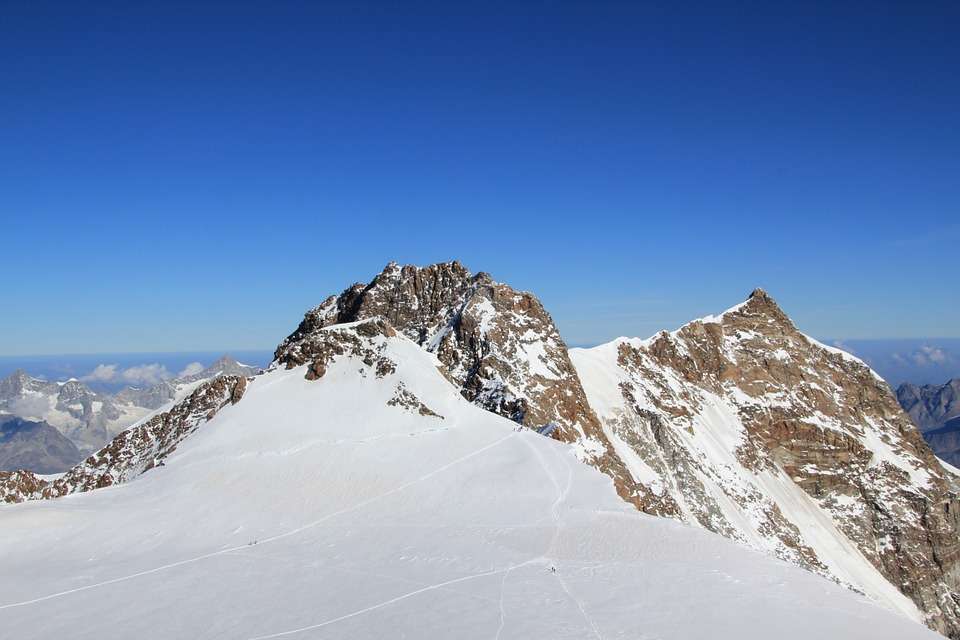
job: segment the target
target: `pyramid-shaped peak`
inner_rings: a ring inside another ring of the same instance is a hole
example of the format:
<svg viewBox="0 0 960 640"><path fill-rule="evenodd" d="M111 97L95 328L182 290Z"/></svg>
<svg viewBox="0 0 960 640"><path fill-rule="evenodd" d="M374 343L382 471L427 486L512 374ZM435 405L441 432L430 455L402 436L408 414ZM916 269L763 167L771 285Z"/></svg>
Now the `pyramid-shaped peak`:
<svg viewBox="0 0 960 640"><path fill-rule="evenodd" d="M772 311L778 312L779 314L783 313L774 298L762 288L757 287L752 291L745 302L737 306L745 306L755 311L766 309Z"/></svg>

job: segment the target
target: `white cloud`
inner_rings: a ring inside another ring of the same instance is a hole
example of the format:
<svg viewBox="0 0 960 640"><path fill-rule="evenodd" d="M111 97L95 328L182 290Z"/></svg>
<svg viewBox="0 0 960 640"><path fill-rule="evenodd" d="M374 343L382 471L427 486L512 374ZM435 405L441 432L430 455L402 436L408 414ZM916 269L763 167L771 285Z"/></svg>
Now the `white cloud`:
<svg viewBox="0 0 960 640"><path fill-rule="evenodd" d="M14 399L9 405L8 410L14 415L26 418L42 419L45 414L50 410L49 402L46 397L36 396L23 396Z"/></svg>
<svg viewBox="0 0 960 640"><path fill-rule="evenodd" d="M147 364L131 367L123 371L120 376L123 381L129 384L150 386L157 384L164 380L172 378L172 374L162 365L158 363Z"/></svg>
<svg viewBox="0 0 960 640"><path fill-rule="evenodd" d="M195 375L203 371L205 368L203 364L199 362L192 362L187 364L183 370L178 373L177 377L185 377Z"/></svg>
<svg viewBox="0 0 960 640"><path fill-rule="evenodd" d="M930 361L937 364L941 364L946 363L949 358L948 354L943 349L927 346L923 346L922 350Z"/></svg>
<svg viewBox="0 0 960 640"><path fill-rule="evenodd" d="M81 381L88 382L109 382L115 379L117 374L118 365L112 364L100 364L90 373L80 378Z"/></svg>
<svg viewBox="0 0 960 640"><path fill-rule="evenodd" d="M947 353L939 348L925 345L912 354L911 358L916 365L921 366L926 366L946 363L948 359Z"/></svg>
<svg viewBox="0 0 960 640"><path fill-rule="evenodd" d="M85 382L122 383L138 386L151 386L173 377L171 373L165 366L157 363L134 366L121 371L117 364L101 364L88 374L79 379Z"/></svg>
<svg viewBox="0 0 960 640"><path fill-rule="evenodd" d="M921 367L944 365L951 363L956 359L949 352L942 348L928 345L924 345L907 356L895 352L892 357L894 361L900 364L912 364L916 366Z"/></svg>

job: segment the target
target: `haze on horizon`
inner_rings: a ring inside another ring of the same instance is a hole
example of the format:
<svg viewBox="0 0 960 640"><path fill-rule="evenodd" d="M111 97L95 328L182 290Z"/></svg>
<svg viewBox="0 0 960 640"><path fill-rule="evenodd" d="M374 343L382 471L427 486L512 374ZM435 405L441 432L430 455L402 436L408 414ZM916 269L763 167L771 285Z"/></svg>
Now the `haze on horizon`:
<svg viewBox="0 0 960 640"><path fill-rule="evenodd" d="M9 5L0 28L0 76L10 99L0 102L0 206L6 263L0 318L0 355L272 349L310 307L356 281L369 281L388 261L421 264L453 259L540 296L570 344L597 344L621 335L645 336L730 307L759 285L769 291L806 334L837 339L960 338L956 259L960 230L958 165L960 96L957 4L859 6L756 3L733 11L566 3L504 7L500 13L447 5L388 8L359 3L334 7L289 3L180 6L68 5L37 2Z"/></svg>

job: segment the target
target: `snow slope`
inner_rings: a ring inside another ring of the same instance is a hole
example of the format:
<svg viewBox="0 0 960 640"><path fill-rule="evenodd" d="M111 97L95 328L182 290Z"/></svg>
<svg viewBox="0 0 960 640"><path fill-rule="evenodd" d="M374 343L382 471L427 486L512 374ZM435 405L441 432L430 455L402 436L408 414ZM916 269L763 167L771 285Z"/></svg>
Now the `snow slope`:
<svg viewBox="0 0 960 640"><path fill-rule="evenodd" d="M935 634L811 573L744 548L711 533L638 513L618 498L609 478L577 461L570 447L543 437L466 402L437 370L438 360L404 337L362 336L398 366L391 373L348 354L336 355L318 380L305 380L306 366L271 371L253 380L240 403L223 408L156 468L125 484L51 500L0 506L0 635L21 639L68 638L638 638L937 638Z"/></svg>

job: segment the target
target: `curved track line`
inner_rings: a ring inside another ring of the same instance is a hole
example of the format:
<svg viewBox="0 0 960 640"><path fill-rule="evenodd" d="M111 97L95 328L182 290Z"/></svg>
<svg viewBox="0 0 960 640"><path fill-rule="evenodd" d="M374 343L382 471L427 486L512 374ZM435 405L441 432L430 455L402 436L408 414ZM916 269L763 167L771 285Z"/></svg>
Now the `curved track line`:
<svg viewBox="0 0 960 640"><path fill-rule="evenodd" d="M389 605L423 593L439 589L451 585L478 578L504 573L540 561L540 559L533 559L506 568L495 569L450 580L409 592L382 602L322 622L307 626L275 633L253 637L247 640L266 640L295 634L323 627L376 610Z"/></svg>
<svg viewBox="0 0 960 640"><path fill-rule="evenodd" d="M551 508L555 524L555 532L545 556L549 556L554 550L559 540L561 529L561 518L560 509L562 504L566 500L572 485L572 479L573 471L569 461L566 457L561 458L567 469L566 487L562 489L559 483L547 466L544 459L535 446L527 442L528 447L534 452L544 471L550 478L557 491L557 497ZM582 602L573 595L559 571L553 571L553 574L566 594L575 604L584 620L598 639L602 640L602 636L591 617L587 614Z"/></svg>
<svg viewBox="0 0 960 640"><path fill-rule="evenodd" d="M258 541L258 545L267 544L292 536L315 527L332 518L361 508L367 505L399 492L413 485L430 478L452 467L478 455L502 443L517 433L513 432L483 447L450 462L422 476L397 486L386 492L362 501L349 507L333 512L305 525ZM248 548L248 543L227 548L116 578L23 601L0 605L0 610L24 606L106 586L148 575Z"/></svg>

